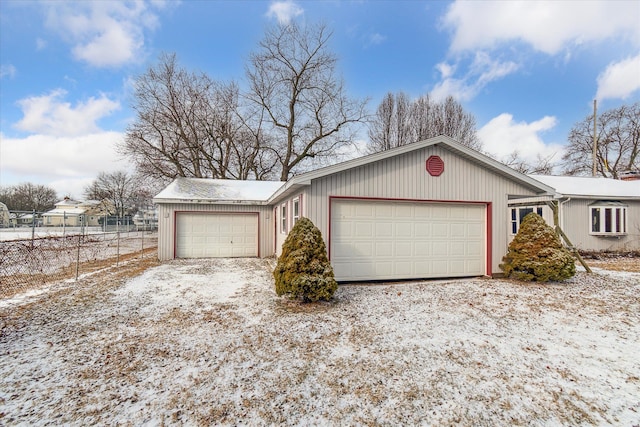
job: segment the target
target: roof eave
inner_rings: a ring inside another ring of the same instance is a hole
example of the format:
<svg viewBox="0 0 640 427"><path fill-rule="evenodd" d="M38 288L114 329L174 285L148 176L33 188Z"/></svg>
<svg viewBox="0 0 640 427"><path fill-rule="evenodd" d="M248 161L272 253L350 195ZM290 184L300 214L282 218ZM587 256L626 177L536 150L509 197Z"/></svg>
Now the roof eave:
<svg viewBox="0 0 640 427"><path fill-rule="evenodd" d="M164 199L166 198L155 198L152 199L153 203L158 204L177 204L186 203L199 204L222 205L269 205L268 201L262 200L212 200L206 199L170 198Z"/></svg>
<svg viewBox="0 0 640 427"><path fill-rule="evenodd" d="M569 198L574 199L578 199L595 200L593 199L602 200L623 200L636 201L640 201L640 196L628 196L606 195L586 195L566 194L562 194L558 193L557 198L560 199L567 199Z"/></svg>

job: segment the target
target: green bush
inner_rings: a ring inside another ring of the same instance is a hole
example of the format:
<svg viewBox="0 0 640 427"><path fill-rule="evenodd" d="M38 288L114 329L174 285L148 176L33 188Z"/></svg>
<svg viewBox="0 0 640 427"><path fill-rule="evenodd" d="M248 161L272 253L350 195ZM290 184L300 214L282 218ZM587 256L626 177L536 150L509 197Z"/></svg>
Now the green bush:
<svg viewBox="0 0 640 427"><path fill-rule="evenodd" d="M520 280L544 282L565 280L575 275L575 264L572 254L562 244L558 236L550 226L536 213L530 213L524 219L516 236L509 245L507 254L503 258L500 267L504 272L506 276Z"/></svg>
<svg viewBox="0 0 640 427"><path fill-rule="evenodd" d="M286 295L293 299L300 298L305 302L311 302L321 300L329 301L337 289L337 284L334 278L334 273L327 256L326 247L319 230L308 218L300 218L288 235L282 247L282 253L278 259L274 273L276 292L279 296Z"/></svg>

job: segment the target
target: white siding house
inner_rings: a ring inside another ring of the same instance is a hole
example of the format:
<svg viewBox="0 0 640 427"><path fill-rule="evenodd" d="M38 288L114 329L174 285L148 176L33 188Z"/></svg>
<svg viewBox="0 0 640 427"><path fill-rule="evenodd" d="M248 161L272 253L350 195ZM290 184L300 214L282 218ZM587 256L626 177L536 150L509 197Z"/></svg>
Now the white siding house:
<svg viewBox="0 0 640 427"><path fill-rule="evenodd" d="M303 216L309 218L320 230L327 245L329 257L339 281L379 280L444 277L490 276L499 271L498 266L510 240L508 229L509 218L508 201L515 197L553 197L554 189L458 143L447 137L441 136L299 175L284 183L178 179L153 199L159 206L159 259L164 260L179 257L218 256L270 256L279 254L283 242L296 220ZM253 244L247 236L258 236ZM235 248L240 240L245 249Z"/></svg>
<svg viewBox="0 0 640 427"><path fill-rule="evenodd" d="M555 198L558 202L558 218L560 226L575 247L581 250L599 251L640 250L640 180L625 181L605 178L531 175L531 177L555 189L556 193ZM554 220L551 211L548 207L531 205L531 209L542 209L545 220L552 226Z"/></svg>

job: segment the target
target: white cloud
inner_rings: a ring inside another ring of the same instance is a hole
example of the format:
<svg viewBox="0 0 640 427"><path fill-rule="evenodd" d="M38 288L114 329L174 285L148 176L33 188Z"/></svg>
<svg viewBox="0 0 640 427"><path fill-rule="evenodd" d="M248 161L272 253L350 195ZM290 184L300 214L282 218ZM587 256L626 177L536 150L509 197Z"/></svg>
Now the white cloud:
<svg viewBox="0 0 640 427"><path fill-rule="evenodd" d="M15 77L17 70L12 64L7 64L9 65L1 65L0 68L0 78L8 77L11 78Z"/></svg>
<svg viewBox="0 0 640 427"><path fill-rule="evenodd" d="M98 172L111 172L117 170L130 170L131 164L122 160L116 151L116 146L124 137L122 133L102 130L96 122L120 107L119 103L108 98L104 95L90 98L72 105L64 100L66 92L59 89L45 95L26 98L18 102L23 110L23 118L13 126L18 129L31 133L28 137L10 137L0 134L0 168L3 185L11 185L14 179L24 180L26 176L30 182L48 185L55 189L59 195L70 194L80 196L85 186L95 178Z"/></svg>
<svg viewBox="0 0 640 427"><path fill-rule="evenodd" d="M555 117L546 116L539 120L530 123L522 122L515 122L511 114L504 113L491 120L478 131L478 136L483 144L483 149L499 161L505 161L515 151L522 160L535 164L539 156L545 158L552 156L557 160L561 157L564 148L561 144L545 143L540 134L555 127L557 122Z"/></svg>
<svg viewBox="0 0 640 427"><path fill-rule="evenodd" d="M18 102L23 111L23 118L15 124L16 128L27 132L58 136L78 136L98 132L99 128L96 122L101 118L120 108L120 104L102 95L98 98L91 98L74 106L61 100L67 93L63 90L57 89L46 95L23 99Z"/></svg>
<svg viewBox="0 0 640 427"><path fill-rule="evenodd" d="M8 138L0 134L0 169L3 175L3 185L13 185L7 181L7 176L26 177L32 182L51 186L59 195L70 194L81 197L84 187L97 177L98 172L112 172L118 170L127 170L131 167L117 155L115 146L123 137L122 133L101 131L91 134L69 137L42 135L32 135L25 138Z"/></svg>
<svg viewBox="0 0 640 427"><path fill-rule="evenodd" d="M39 51L40 51L44 50L47 46L48 45L47 41L41 38L37 38L36 41L36 50Z"/></svg>
<svg viewBox="0 0 640 427"><path fill-rule="evenodd" d="M147 3L140 2L98 1L100 2L55 2L49 3L47 22L48 27L56 31L72 45L72 51L75 58L97 67L107 67L118 66L139 60L144 44L145 30L152 30L158 26L158 17L147 8Z"/></svg>
<svg viewBox="0 0 640 427"><path fill-rule="evenodd" d="M459 77L455 77L455 72L459 68L455 63L454 65L443 63L437 64L436 69L441 73L441 79L430 92L431 96L436 100L441 100L450 95L461 101L467 101L473 98L485 87L493 81L501 78L518 70L519 65L511 61L503 61L494 60L485 52L477 52L472 63L469 67L467 73L463 76Z"/></svg>
<svg viewBox="0 0 640 427"><path fill-rule="evenodd" d="M375 32L368 35L368 39L367 46L376 45L378 45L384 42L387 38L387 37L377 32Z"/></svg>
<svg viewBox="0 0 640 427"><path fill-rule="evenodd" d="M291 0L285 1L275 1L270 4L269 9L267 13L267 17L272 18L276 18L280 24L287 24L294 18L302 14L303 14L304 10L294 2Z"/></svg>
<svg viewBox="0 0 640 427"><path fill-rule="evenodd" d="M640 26L637 21L640 14L640 3L636 1L620 0L616 1L596 0L579 2L575 1L489 1L477 2L456 0L449 8L443 20L444 26L453 32L451 50L455 52L470 50L492 48L504 42L515 40L522 41L530 45L536 50L549 54L555 54L569 47L589 42L605 40L610 37L619 36L627 37L634 43L640 45Z"/></svg>
<svg viewBox="0 0 640 427"><path fill-rule="evenodd" d="M596 98L600 100L607 98L614 98L625 99L634 92L640 89L640 53L638 56L626 59L619 62L610 64L603 73L599 75L597 80L598 86Z"/></svg>

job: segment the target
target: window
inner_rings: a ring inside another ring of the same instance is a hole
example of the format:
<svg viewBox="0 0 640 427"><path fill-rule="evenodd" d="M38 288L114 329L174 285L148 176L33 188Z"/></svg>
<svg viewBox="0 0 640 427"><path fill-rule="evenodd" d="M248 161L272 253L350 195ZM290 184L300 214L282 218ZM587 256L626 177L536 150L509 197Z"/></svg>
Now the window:
<svg viewBox="0 0 640 427"><path fill-rule="evenodd" d="M299 198L297 198L293 200L293 224L291 225L295 225L298 220L299 220L300 216L300 207Z"/></svg>
<svg viewBox="0 0 640 427"><path fill-rule="evenodd" d="M599 201L589 205L590 213L590 234L597 235L624 235L627 233L626 214L627 206L619 202L611 201Z"/></svg>
<svg viewBox="0 0 640 427"><path fill-rule="evenodd" d="M523 220L526 215L535 211L539 216L542 216L542 206L538 206L536 207L527 207L511 208L511 234L515 235L518 231L519 227Z"/></svg>
<svg viewBox="0 0 640 427"><path fill-rule="evenodd" d="M287 233L287 208L286 203L281 205L281 219L280 217L281 223L281 233Z"/></svg>

